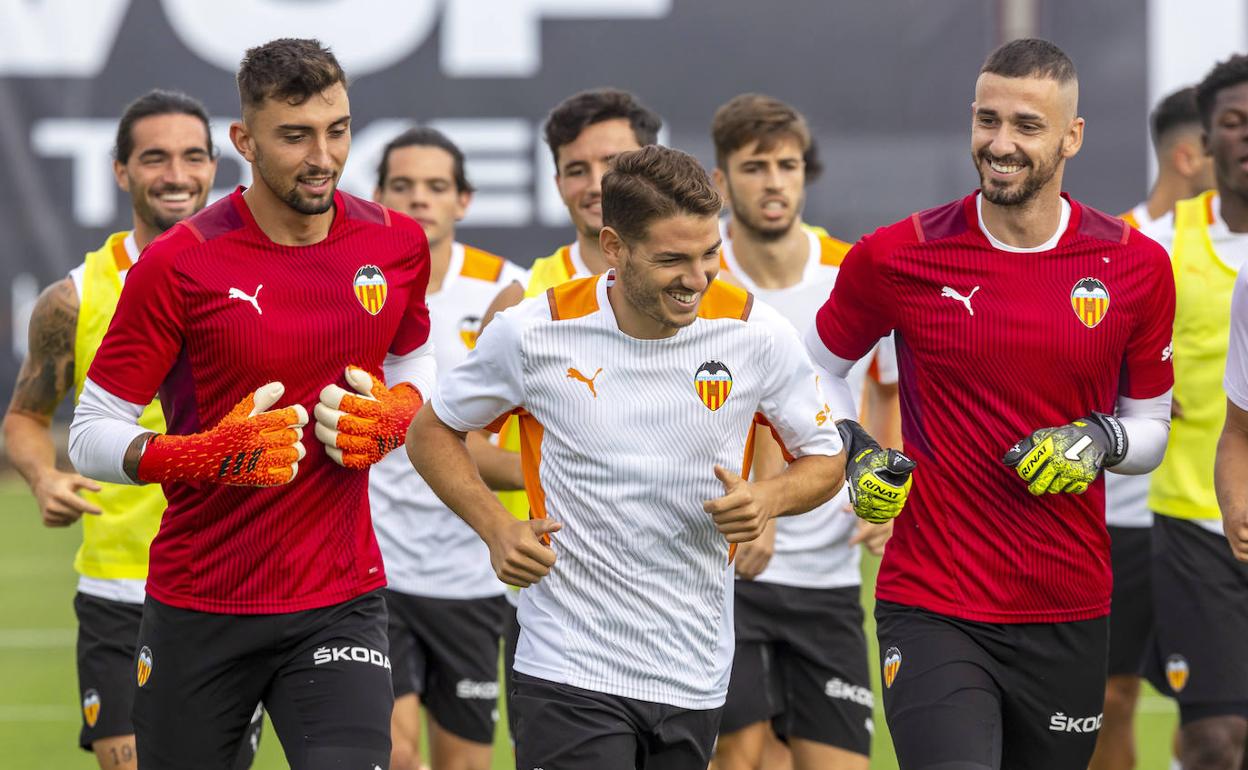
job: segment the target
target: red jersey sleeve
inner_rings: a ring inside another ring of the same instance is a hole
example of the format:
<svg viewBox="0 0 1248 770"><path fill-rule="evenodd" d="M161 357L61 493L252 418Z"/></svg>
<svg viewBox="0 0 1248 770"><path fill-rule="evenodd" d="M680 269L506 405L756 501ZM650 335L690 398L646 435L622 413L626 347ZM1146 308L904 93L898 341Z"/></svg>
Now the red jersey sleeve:
<svg viewBox="0 0 1248 770"><path fill-rule="evenodd" d="M1171 357L1176 298L1174 277L1170 260L1162 247L1137 232L1132 232L1132 241L1142 241L1140 248L1152 275L1144 289L1146 293L1140 298L1141 314L1127 344L1120 378L1119 395L1135 399L1155 398L1173 387L1174 377Z"/></svg>
<svg viewBox="0 0 1248 770"><path fill-rule="evenodd" d="M888 334L894 327L893 304L884 274L876 236L868 236L860 240L847 254L841 266L829 298L816 314L815 323L820 339L831 353L846 360L855 361L864 356L880 338Z"/></svg>
<svg viewBox="0 0 1248 770"><path fill-rule="evenodd" d="M426 294L430 271L430 256L427 238L419 224L407 217L392 213L396 227L402 234L403 247L410 250L414 274L406 308L389 351L395 355L404 355L422 346L428 340L430 329L430 318L426 300Z"/></svg>
<svg viewBox="0 0 1248 770"><path fill-rule="evenodd" d="M124 287L108 330L88 372L88 377L113 395L135 404L146 405L152 401L182 349L184 320L180 286L175 257L179 250L196 241L181 225L150 244L141 257L127 272Z"/></svg>

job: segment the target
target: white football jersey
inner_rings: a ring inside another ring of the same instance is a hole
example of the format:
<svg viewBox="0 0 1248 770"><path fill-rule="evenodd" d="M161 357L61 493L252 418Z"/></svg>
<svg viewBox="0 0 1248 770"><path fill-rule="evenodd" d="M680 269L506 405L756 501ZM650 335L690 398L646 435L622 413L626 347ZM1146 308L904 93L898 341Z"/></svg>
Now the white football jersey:
<svg viewBox="0 0 1248 770"><path fill-rule="evenodd" d="M740 289L717 281L707 290L698 319L667 339L636 339L620 331L608 298L609 274L565 283L496 317L465 362L443 376L431 404L441 419L456 430L479 429L518 409L527 488L533 517L551 517L564 526L551 540L558 559L547 578L521 592L515 670L543 679L611 694L692 709L718 708L724 701L734 647L730 547L701 506L725 493L712 468L717 464L739 473L750 459L747 444L757 414L769 421L793 456L834 455L842 449L839 435L826 415L816 376L796 333L784 319Z"/></svg>
<svg viewBox="0 0 1248 770"><path fill-rule="evenodd" d="M449 599L468 599L502 595L505 587L492 570L487 548L474 531L442 503L412 466L402 446L387 455L370 469L369 492L373 523L384 560L389 587L400 592L420 596ZM450 264L441 289L426 296L431 320L430 339L433 343L439 373L448 371L465 359L475 343L483 313L500 290L512 281L527 282L527 271L499 257L454 242Z"/></svg>
<svg viewBox="0 0 1248 770"><path fill-rule="evenodd" d="M832 588L858 585L860 581L860 548L848 545L859 521L849 508L848 491L843 487L834 499L805 515L777 519L774 554L767 567L755 580L805 588ZM799 333L811 325L817 311L827 300L849 245L831 238L822 238L808 229L809 253L804 274L798 284L782 289L760 289L741 267L734 253L728 231L726 225L722 229L722 264L741 284L787 319ZM897 382L896 361L893 339L890 334L853 367L847 377L859 413L867 373L874 357L880 383Z"/></svg>

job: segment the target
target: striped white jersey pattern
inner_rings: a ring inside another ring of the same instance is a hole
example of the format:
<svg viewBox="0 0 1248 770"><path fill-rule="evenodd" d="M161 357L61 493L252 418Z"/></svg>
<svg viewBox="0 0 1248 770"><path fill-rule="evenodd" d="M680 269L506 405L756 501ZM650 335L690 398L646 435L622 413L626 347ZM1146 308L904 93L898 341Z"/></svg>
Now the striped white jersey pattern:
<svg viewBox="0 0 1248 770"><path fill-rule="evenodd" d="M370 469L369 497L375 531L384 560L389 588L406 594L445 599L470 599L503 595L506 586L496 577L489 561L488 549L473 530L442 503L412 466L402 446L387 455ZM465 269L465 246L454 243L451 260L440 290L426 296L431 318L430 336L439 372L448 371L466 358L479 330L481 317L499 290L513 281L527 282L527 271L507 261L484 264L497 270L497 277L488 281L471 261Z"/></svg>
<svg viewBox="0 0 1248 770"><path fill-rule="evenodd" d="M741 471L750 427L756 413L766 416L794 456L839 453L840 439L830 420L818 425L823 402L814 371L793 328L771 309L756 304L748 317L700 318L668 339L646 340L628 337L618 327L608 299L609 274L564 285L560 291L579 285L579 306L570 313L549 296L530 299L495 318L464 363L444 375L432 403L438 417L457 430L478 429L517 407L527 411L530 429L540 424L539 484L528 484L535 516L544 513L564 526L551 540L558 560L548 577L521 592L516 670L543 679L611 694L692 709L716 708L724 703L733 651L732 578L728 545L701 506L725 492L712 470L715 464ZM722 384L701 391L695 382L700 373ZM714 285L703 302L706 316L710 294L745 293ZM727 395L715 403L711 390ZM562 320L552 320L552 304Z"/></svg>
<svg viewBox="0 0 1248 770"><path fill-rule="evenodd" d="M849 508L848 492L844 487L832 500L806 514L777 520L774 554L764 571L756 577L756 581L808 588L838 588L861 584L860 548L848 545L859 521ZM744 287L787 319L799 333L813 323L817 311L828 298L840 267L822 263L819 239L815 233L807 231L809 250L805 271L799 283L782 289L759 288L741 267L732 248L726 226L721 228L723 260L732 274ZM896 360L892 335L886 337L850 370L847 378L859 412L866 377L872 358L876 356L880 382L897 382Z"/></svg>

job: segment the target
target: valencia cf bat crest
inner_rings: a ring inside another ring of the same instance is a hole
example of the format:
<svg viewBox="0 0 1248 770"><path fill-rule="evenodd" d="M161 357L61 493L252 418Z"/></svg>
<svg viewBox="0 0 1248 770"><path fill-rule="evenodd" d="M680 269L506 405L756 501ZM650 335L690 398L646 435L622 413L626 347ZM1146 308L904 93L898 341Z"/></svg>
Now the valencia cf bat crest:
<svg viewBox="0 0 1248 770"><path fill-rule="evenodd" d="M84 717L88 727L94 727L97 723L101 707L101 699L99 693L94 689L89 689L85 691L82 703Z"/></svg>
<svg viewBox="0 0 1248 770"><path fill-rule="evenodd" d="M1185 687L1188 681L1190 673L1189 665L1185 657L1181 655L1176 654L1171 656L1166 660L1165 667L1165 672L1167 680L1174 693L1180 693Z"/></svg>
<svg viewBox="0 0 1248 770"><path fill-rule="evenodd" d="M481 316L469 315L460 319L458 330L460 338L466 348L470 350L474 349L480 331L481 321Z"/></svg>
<svg viewBox="0 0 1248 770"><path fill-rule="evenodd" d="M137 660L137 683L139 687L143 687L148 681L152 672L153 664L153 657L152 652L148 646L143 646L139 652Z"/></svg>
<svg viewBox="0 0 1248 770"><path fill-rule="evenodd" d="M890 688L894 682L901 666L902 659L902 655L897 647L889 647L885 654L883 665L883 680L886 688Z"/></svg>
<svg viewBox="0 0 1248 770"><path fill-rule="evenodd" d="M1088 277L1079 281L1071 291L1071 305L1078 319L1089 328L1094 328L1102 321L1106 314L1110 303L1110 295L1104 283L1094 278Z"/></svg>
<svg viewBox="0 0 1248 770"><path fill-rule="evenodd" d="M695 387L698 395L704 405L712 411L718 410L724 403L731 392L733 381L731 373L723 363L716 361L703 362L695 374Z"/></svg>
<svg viewBox="0 0 1248 770"><path fill-rule="evenodd" d="M367 264L358 269L354 277L353 283L355 295L364 309L372 315L377 315L384 306L387 294L387 282L380 269L375 265Z"/></svg>

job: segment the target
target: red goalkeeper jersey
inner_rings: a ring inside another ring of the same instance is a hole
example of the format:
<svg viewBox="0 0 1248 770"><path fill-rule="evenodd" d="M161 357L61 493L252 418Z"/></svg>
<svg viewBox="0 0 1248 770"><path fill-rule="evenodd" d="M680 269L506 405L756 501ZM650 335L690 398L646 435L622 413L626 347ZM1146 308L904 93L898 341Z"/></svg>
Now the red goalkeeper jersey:
<svg viewBox="0 0 1248 770"><path fill-rule="evenodd" d="M344 367L355 363L379 376L386 353L405 354L426 343L430 325L424 296L429 272L428 244L422 229L412 219L342 192L335 193L335 215L327 237L319 243L297 247L274 244L258 227L239 189L155 239L129 273L114 319L87 376L107 391L134 404L147 404L159 390L170 434L192 434L212 427L248 393L270 381L282 381L287 389L277 407L301 403L311 413L322 388L331 381L345 387ZM148 594L165 603L199 611L236 614L291 612L339 603L385 584L382 560L371 526L367 473L342 468L330 460L309 426L303 433L307 454L291 484L265 489L194 483L165 483L169 505L150 551Z"/></svg>
<svg viewBox="0 0 1248 770"><path fill-rule="evenodd" d="M1083 494L1030 495L1024 481L1000 459L1013 443L1039 428L1065 424L1094 410L1112 413L1118 395L1141 399L1162 395L1174 384L1170 353L1175 297L1170 263L1164 249L1123 222L1072 200L1069 226L1053 250L1019 254L995 249L980 228L973 196L922 212L863 238L848 254L830 298L817 314L816 327L823 344L839 358L855 360L892 329L896 333L905 451L918 461L907 506L898 518L878 576L877 597L969 620L989 622L1064 622L1098 617L1109 613L1111 578L1103 483L1100 479Z"/></svg>

